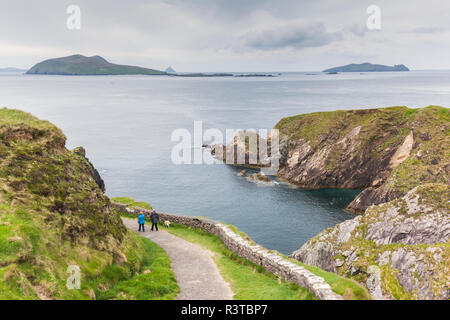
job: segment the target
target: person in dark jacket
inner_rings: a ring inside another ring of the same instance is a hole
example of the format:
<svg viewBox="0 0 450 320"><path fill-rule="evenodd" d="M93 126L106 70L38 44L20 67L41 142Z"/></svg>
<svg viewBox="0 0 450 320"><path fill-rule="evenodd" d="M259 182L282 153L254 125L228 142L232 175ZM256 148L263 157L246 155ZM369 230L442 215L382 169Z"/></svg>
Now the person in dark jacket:
<svg viewBox="0 0 450 320"><path fill-rule="evenodd" d="M144 233L145 231L145 225L144 227L145 221L145 216L142 212L138 217L139 231L140 233L141 229L141 226L143 231Z"/></svg>
<svg viewBox="0 0 450 320"><path fill-rule="evenodd" d="M159 216L156 212L156 211L153 210L153 211L150 216L150 221L151 219L152 225L151 229L153 232L155 226L156 230L157 231L158 231L158 227L157 225L159 220Z"/></svg>

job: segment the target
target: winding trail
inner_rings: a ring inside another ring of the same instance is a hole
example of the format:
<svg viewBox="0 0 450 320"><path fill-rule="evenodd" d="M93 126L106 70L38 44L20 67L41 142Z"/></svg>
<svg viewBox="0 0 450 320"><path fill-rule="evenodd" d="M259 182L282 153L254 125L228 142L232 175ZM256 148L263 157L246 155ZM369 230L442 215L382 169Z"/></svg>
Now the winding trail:
<svg viewBox="0 0 450 320"><path fill-rule="evenodd" d="M233 293L228 283L222 277L212 257L214 253L200 246L173 235L160 228L158 232L154 231L150 231L148 224L146 224L146 232L140 232L139 234L149 239L157 244L165 250L171 259L173 271L177 280L180 292L176 299L179 300L233 300ZM125 225L133 231L138 232L138 225L136 220L122 218Z"/></svg>

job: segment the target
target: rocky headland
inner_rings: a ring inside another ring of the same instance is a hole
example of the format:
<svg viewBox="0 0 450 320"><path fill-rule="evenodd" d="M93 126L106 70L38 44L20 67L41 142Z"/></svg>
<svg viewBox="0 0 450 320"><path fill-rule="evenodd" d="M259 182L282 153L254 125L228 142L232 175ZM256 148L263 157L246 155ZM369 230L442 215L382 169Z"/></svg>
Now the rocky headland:
<svg viewBox="0 0 450 320"><path fill-rule="evenodd" d="M312 113L285 118L276 124L280 140L278 177L294 184L307 189L338 188L362 189L361 193L349 204L347 209L360 215L353 219L326 230L309 241L290 256L305 263L353 278L365 284L376 298L418 299L448 299L450 284L449 275L450 192L450 113L447 107L430 106L425 108L413 109L402 107ZM212 151L220 151L225 162L232 149L245 155L245 166L250 164L248 138L238 135L227 147L214 146ZM266 159L258 159L256 166L266 165ZM230 156L227 163L238 164ZM270 134L264 144L270 145L271 138ZM264 140L257 136L258 146Z"/></svg>

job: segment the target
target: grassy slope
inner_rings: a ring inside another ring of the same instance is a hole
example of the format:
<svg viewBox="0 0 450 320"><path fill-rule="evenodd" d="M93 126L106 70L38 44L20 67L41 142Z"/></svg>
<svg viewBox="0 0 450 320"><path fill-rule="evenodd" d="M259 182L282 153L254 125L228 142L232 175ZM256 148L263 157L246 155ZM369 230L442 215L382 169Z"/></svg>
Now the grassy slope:
<svg viewBox="0 0 450 320"><path fill-rule="evenodd" d="M254 264L240 257L228 249L218 237L198 229L184 226L179 224L171 224L171 227L167 230L171 233L187 240L191 242L199 244L216 253L215 260L220 270L223 277L230 283L235 294L235 299L272 299L277 300L296 299L310 299L314 297L310 292L293 284L280 280L272 274L265 271L263 267ZM316 267L303 264L295 260L289 259L291 261L299 265L304 267L313 273L324 278L334 291L349 300L367 300L372 299L366 289L360 286L357 282L323 270ZM249 236L232 225L227 224L234 232L240 235L250 242L254 243ZM122 215L130 218L137 219L134 215L122 213ZM283 254L279 254L286 258Z"/></svg>
<svg viewBox="0 0 450 320"><path fill-rule="evenodd" d="M411 120L415 113L415 109L409 109L406 107L391 107L372 110L341 110L329 112L316 112L308 114L304 114L283 118L276 124L275 128L280 130L280 138L288 136L293 140L298 140L302 138L310 142L311 147L315 147L321 142L322 138L332 132L339 138L343 137L354 128L358 126L362 126L360 136L370 138L373 140L382 139L382 133L387 130L403 128L406 123ZM398 131L399 141L409 133L407 129ZM375 135L375 137L371 138L375 133L380 133Z"/></svg>
<svg viewBox="0 0 450 320"><path fill-rule="evenodd" d="M443 167L450 164L450 108L431 106L423 109L408 109L412 111L417 146L408 158L397 167L393 171L388 181L388 185L392 188L394 187L404 193L419 185L427 183L434 183L449 184L449 173L444 171ZM430 136L430 140L423 137Z"/></svg>
<svg viewBox="0 0 450 320"><path fill-rule="evenodd" d="M133 208L138 207L149 210L153 209L152 208L148 203L144 202L136 201L133 199L129 197L114 197L116 198L111 198L111 201L120 203L127 204L129 208Z"/></svg>
<svg viewBox="0 0 450 320"><path fill-rule="evenodd" d="M49 123L17 110L0 109L0 299L35 299L42 298L65 299L118 298L174 298L178 291L175 278L170 268L170 260L163 251L150 241L137 237L123 226L119 216L110 206L108 198L104 196L90 175L89 166L84 158L64 148L65 138L61 131ZM67 269L68 265L79 265L82 273L81 290L70 290L66 289ZM145 269L150 269L153 273L141 274ZM148 288L147 280L153 284Z"/></svg>

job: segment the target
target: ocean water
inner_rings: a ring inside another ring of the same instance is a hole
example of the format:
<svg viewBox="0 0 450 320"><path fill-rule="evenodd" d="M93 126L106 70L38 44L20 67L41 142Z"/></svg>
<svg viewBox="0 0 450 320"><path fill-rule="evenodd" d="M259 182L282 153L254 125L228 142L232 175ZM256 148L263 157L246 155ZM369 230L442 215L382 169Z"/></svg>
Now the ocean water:
<svg viewBox="0 0 450 320"><path fill-rule="evenodd" d="M171 152L176 143L171 141L171 134L175 129L184 128L193 133L194 121L203 121L203 128L234 129L271 129L282 117L310 112L404 105L411 107L421 107L433 104L450 106L450 71L419 71L406 73L357 73L332 75L320 74L288 73L272 78L182 78L155 76L102 76L98 77L44 76L13 74L0 74L0 107L19 108L58 125L66 134L68 147L84 146L90 159L100 172L106 183L107 196L129 196L151 204L158 210L187 215L203 216L233 224L264 246L288 254L295 250L320 231L353 217L343 210L358 192L350 190L326 190L314 191L298 189L282 184L271 187L254 184L237 175L239 169L222 165L174 165L171 160Z"/></svg>

